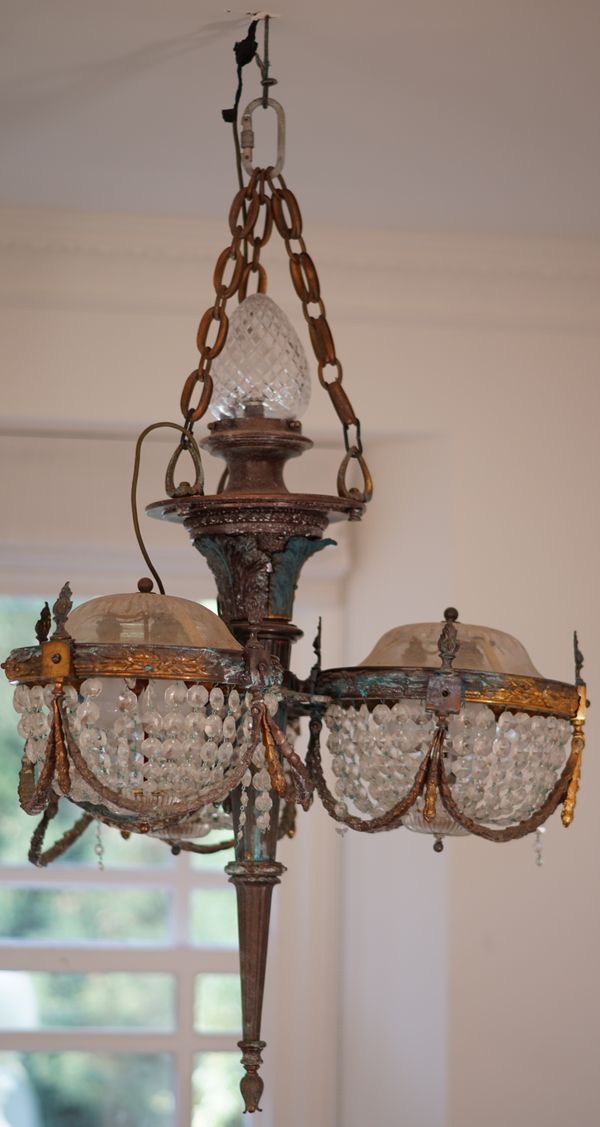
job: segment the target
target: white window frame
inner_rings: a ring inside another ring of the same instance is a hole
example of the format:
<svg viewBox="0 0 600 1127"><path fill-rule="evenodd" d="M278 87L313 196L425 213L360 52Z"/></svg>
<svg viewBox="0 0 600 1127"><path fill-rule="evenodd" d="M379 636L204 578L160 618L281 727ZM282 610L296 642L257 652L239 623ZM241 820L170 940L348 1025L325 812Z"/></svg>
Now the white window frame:
<svg viewBox="0 0 600 1127"><path fill-rule="evenodd" d="M225 873L194 869L189 854L182 853L166 868L146 866L131 868L106 866L101 873L91 865L61 865L42 873L31 866L0 865L0 879L4 888L97 891L106 887L123 892L141 888L166 890L168 898L168 941L164 944L137 944L133 942L81 941L70 943L50 941L0 940L0 969L9 971L72 973L163 973L174 977L176 994L175 1030L155 1032L138 1029L81 1029L0 1032L0 1051L39 1052L77 1051L92 1052L170 1053L174 1064L175 1120L178 1127L188 1127L192 1120L192 1076L194 1055L205 1052L236 1052L240 1034L201 1034L194 1029L195 978L203 973L239 973L238 948L198 947L191 945L191 899L193 891L228 888Z"/></svg>

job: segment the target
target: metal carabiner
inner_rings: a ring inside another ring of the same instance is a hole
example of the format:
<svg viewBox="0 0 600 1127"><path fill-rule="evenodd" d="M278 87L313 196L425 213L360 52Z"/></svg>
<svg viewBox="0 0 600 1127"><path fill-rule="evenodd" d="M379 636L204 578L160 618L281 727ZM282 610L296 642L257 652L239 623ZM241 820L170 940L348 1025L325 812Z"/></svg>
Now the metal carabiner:
<svg viewBox="0 0 600 1127"><path fill-rule="evenodd" d="M252 115L257 107L264 108L262 98L257 98L248 104L242 115L240 141L242 166L249 177L255 170L252 162L254 145L254 131L252 127ZM276 161L272 169L272 176L279 176L283 169L285 157L285 113L280 103L268 97L266 105L274 110L277 116L277 144Z"/></svg>

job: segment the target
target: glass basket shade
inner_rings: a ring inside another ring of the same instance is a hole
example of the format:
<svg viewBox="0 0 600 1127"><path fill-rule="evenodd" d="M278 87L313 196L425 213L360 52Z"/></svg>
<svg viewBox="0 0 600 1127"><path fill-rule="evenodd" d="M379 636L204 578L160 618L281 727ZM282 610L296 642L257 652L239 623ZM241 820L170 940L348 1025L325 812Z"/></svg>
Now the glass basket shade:
<svg viewBox="0 0 600 1127"><path fill-rule="evenodd" d="M453 798L460 811L478 823L497 828L517 824L539 809L554 786L566 762L570 749L571 727L569 721L550 716L533 716L505 711L496 719L493 711L484 705L466 703L458 714L450 717L444 751L444 770L450 782ZM346 707L336 704L328 707L324 720L329 732L327 740L340 814L355 813L372 818L384 814L411 791L419 768L430 749L435 727L435 716L426 710L424 701L406 698L392 705L378 704L371 711L366 704ZM410 828L435 833L454 831L414 820L420 809L419 802L402 821Z"/></svg>
<svg viewBox="0 0 600 1127"><path fill-rule="evenodd" d="M115 677L89 678L78 689L66 684L63 691L63 722L69 742L74 743L95 779L114 794L114 799L105 798L71 763L70 800L90 810L104 808L117 822L132 823L137 807L146 807L143 820L151 827L163 825L167 820L198 812L206 803L205 795L218 791L223 799L235 783L229 784L252 740L252 723L249 707L236 689L209 688L203 684L149 679L141 690L138 682ZM44 759L51 722L52 685L28 687L20 684L15 690L14 707L20 714L18 729L25 742L24 756L35 766Z"/></svg>
<svg viewBox="0 0 600 1127"><path fill-rule="evenodd" d="M239 418L254 415L283 419L297 419L306 411L310 396L310 377L305 352L296 331L283 311L267 295L253 294L240 303L231 316L226 344L221 354L214 360L211 371L214 387L210 408L215 418Z"/></svg>
<svg viewBox="0 0 600 1127"><path fill-rule="evenodd" d="M76 669L78 646L93 645L104 674L64 684L59 703L69 759L70 787L68 798L99 816L133 828L141 820L148 829L159 828L179 817L199 816L204 805L224 799L244 769L243 759L252 742L250 704L234 685L219 686L221 652L231 668L232 651L239 665L242 648L219 617L205 607L183 598L139 592L104 596L85 603L71 612L65 627L73 640ZM24 758L39 769L45 759L52 722L54 683L17 685L13 705L20 715L18 731L25 741ZM183 658L173 654L173 646L182 650L193 675L185 680L165 679L164 672ZM208 648L216 674L208 684L202 656ZM163 660L163 676L139 676L145 662L158 673ZM137 676L126 677L130 659L136 661Z"/></svg>
<svg viewBox="0 0 600 1127"><path fill-rule="evenodd" d="M484 703L464 702L457 713L450 713L441 762L456 806L464 817L495 830L516 825L534 815L543 805L558 780L570 753L571 723L556 715L532 715L517 708L510 710L510 678L541 678L522 645L509 634L485 627L456 623L458 646L452 665L452 673L491 674L505 686L503 705L495 712ZM423 690L385 702L385 686L395 684L394 670L407 690L411 680L428 685L428 671L440 670L440 623L422 623L394 628L383 635L361 665L357 683L371 699L369 704L347 698L327 709L325 716L339 815L355 814L378 819L409 795L420 767L429 755L437 722L436 711L427 709ZM436 818L431 824L424 820L422 795L401 820L410 829L437 834L466 832L445 811L438 795Z"/></svg>

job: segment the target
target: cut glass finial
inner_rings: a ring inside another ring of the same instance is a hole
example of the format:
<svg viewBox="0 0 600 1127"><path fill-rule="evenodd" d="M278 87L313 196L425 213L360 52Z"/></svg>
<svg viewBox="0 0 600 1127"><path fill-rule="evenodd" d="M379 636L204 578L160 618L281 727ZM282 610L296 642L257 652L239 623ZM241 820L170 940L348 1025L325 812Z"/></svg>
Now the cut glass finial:
<svg viewBox="0 0 600 1127"><path fill-rule="evenodd" d="M217 419L256 416L283 419L299 418L307 408L310 395L310 377L305 353L297 333L283 311L265 294L253 294L242 301L231 317L226 345L214 362L211 370L214 386L210 409Z"/></svg>

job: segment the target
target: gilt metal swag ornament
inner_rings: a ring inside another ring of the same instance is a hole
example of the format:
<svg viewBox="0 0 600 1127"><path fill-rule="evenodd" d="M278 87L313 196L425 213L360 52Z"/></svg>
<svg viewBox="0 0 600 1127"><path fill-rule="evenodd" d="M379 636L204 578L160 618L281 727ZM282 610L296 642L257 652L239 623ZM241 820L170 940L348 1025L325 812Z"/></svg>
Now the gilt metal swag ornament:
<svg viewBox="0 0 600 1127"><path fill-rule="evenodd" d="M101 597L74 609L67 583L50 611L46 603L35 629L37 645L12 652L3 667L12 682L24 749L18 797L25 812L43 817L32 838L30 860L44 866L63 853L94 822L118 827L124 835L150 832L174 850L213 851L235 847L235 859L226 869L237 892L243 1025L241 1090L247 1112L258 1110L263 1087L261 1021L272 891L285 870L276 857L278 839L295 833L295 808L309 809L316 793L334 821L357 832L375 833L403 827L432 835L438 852L447 836L472 834L499 843L536 831L561 803L564 826L573 820L583 749L586 696L577 641L575 685L541 678L518 641L499 631L462 624L451 607L443 621L389 630L360 666L322 671L319 657L306 682L290 672L291 645L301 634L292 621L295 588L305 561L335 541L323 538L330 521L359 520L373 492L358 419L347 395L316 269L304 241L301 209L282 176L285 127L282 107L267 95L271 84L267 52L261 66L264 94L243 113L241 138L232 112L237 148L248 178L236 192L229 214L230 242L218 256L213 277L215 299L201 318L197 336L200 361L185 382L181 398L182 423L152 424L136 446L132 508L136 534L155 581L141 579L137 593ZM296 416L308 398L305 358L293 328L267 295L267 276L261 255L274 230L282 238L316 360L317 373L343 426L344 448L335 495L289 493L284 480L285 463L311 447ZM141 446L145 434L163 424L178 430L181 438L166 470L166 499L148 506L150 516L182 524L215 575L220 614L167 594L142 542L135 498ZM252 115L259 104L277 113L279 141L276 167L252 168ZM79 820L59 841L44 849L45 833L63 798L81 809ZM201 448L226 460L218 493L205 494ZM192 455L195 481L175 483L179 457ZM309 745L305 760L296 750L300 719L308 717ZM192 431L210 406L216 416L198 445ZM239 304L230 321L225 307L235 297ZM202 842L209 831L217 831L217 841ZM361 484L349 483L356 467Z"/></svg>

